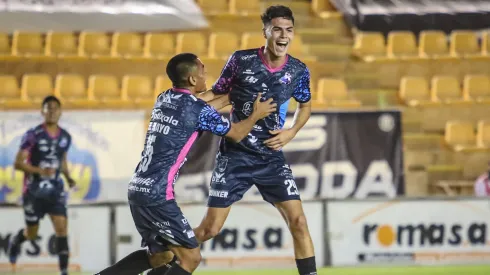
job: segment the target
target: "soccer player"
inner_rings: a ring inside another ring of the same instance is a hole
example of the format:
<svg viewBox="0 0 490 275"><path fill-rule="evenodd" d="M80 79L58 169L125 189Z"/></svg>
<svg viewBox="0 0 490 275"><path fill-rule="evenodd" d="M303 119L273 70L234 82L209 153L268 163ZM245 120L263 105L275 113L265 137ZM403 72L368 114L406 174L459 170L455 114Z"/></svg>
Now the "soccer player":
<svg viewBox="0 0 490 275"><path fill-rule="evenodd" d="M185 53L174 56L169 62L166 71L174 87L159 95L153 110L146 137L145 148L128 187L128 197L130 208L136 227L142 238L142 247L148 247L148 251L142 250L134 252L114 265L97 274L104 275L114 274L123 275L133 275L163 264L169 249L177 256L179 263L174 263L166 274L166 270L156 274L178 275L191 274L197 267L201 260L199 244L189 223L176 203L174 193L174 183L191 147L202 131L209 131L216 135L223 136L232 143L240 142L258 121L276 111L276 104L273 99L261 100L260 94L252 105L253 111L249 117L233 124L226 118L222 116L212 106L194 96L197 92L206 90L206 74L204 65L195 54ZM223 100L218 98L218 103L210 102L219 108L222 100L229 104L224 96Z"/></svg>
<svg viewBox="0 0 490 275"><path fill-rule="evenodd" d="M25 173L23 200L23 205L26 227L20 230L17 235L11 238L8 249L9 261L15 267L22 243L27 240L35 240L38 232L40 219L46 214L50 216L56 236L55 246L59 259L59 268L62 275L68 274L69 247L67 237L67 218L66 195L60 173L65 176L70 188L75 186L75 182L70 176L67 164L67 153L71 144L71 135L57 124L61 115L61 103L55 96L48 96L43 100L41 113L44 117L44 123L29 130L23 136L20 147L15 160L15 168Z"/></svg>

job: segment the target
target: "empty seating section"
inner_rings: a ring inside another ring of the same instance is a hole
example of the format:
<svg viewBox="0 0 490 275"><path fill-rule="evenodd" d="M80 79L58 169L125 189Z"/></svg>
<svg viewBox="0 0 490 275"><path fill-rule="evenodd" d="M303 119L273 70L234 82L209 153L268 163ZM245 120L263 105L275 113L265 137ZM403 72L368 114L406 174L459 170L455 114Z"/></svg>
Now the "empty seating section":
<svg viewBox="0 0 490 275"><path fill-rule="evenodd" d="M73 56L77 55L77 39L73 33L49 32L48 32L46 36L46 41L45 54L48 56Z"/></svg>

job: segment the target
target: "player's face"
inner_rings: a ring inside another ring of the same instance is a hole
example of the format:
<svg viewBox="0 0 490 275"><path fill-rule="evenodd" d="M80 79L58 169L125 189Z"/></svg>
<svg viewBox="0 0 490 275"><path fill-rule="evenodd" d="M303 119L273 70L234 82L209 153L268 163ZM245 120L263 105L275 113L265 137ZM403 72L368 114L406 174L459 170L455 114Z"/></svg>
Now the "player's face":
<svg viewBox="0 0 490 275"><path fill-rule="evenodd" d="M61 115L61 109L58 103L54 101L51 101L43 105L42 112L42 114L45 120L45 123L50 124L57 124Z"/></svg>
<svg viewBox="0 0 490 275"><path fill-rule="evenodd" d="M267 41L267 47L271 53L278 57L282 57L286 55L288 48L294 37L294 26L292 21L281 17L272 19L270 24L266 25L264 29L264 35Z"/></svg>
<svg viewBox="0 0 490 275"><path fill-rule="evenodd" d="M196 80L196 82L195 86L196 92L202 92L207 90L206 80L207 76L207 72L205 67L201 60L199 59L197 59L197 72L195 76Z"/></svg>

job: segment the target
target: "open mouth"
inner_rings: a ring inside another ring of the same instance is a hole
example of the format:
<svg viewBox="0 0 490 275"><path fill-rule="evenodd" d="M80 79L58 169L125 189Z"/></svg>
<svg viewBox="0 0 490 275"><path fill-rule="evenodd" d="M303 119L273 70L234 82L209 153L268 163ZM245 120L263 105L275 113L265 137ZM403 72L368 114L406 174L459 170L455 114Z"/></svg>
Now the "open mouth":
<svg viewBox="0 0 490 275"><path fill-rule="evenodd" d="M288 44L288 42L276 42L276 45L279 49L284 50L287 48Z"/></svg>

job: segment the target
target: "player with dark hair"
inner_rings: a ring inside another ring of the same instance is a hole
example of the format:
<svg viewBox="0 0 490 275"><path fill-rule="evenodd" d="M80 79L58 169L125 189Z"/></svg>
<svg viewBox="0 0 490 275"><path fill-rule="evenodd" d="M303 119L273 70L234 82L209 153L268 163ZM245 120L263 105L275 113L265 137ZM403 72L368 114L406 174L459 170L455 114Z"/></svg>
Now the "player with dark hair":
<svg viewBox="0 0 490 275"><path fill-rule="evenodd" d="M197 267L201 260L199 244L190 225L175 201L174 186L180 168L184 164L187 155L194 142L203 131L209 131L235 143L245 138L257 121L276 111L276 106L272 99L262 100L260 96L253 102L253 112L247 119L231 124L229 120L218 113L210 104L220 108L229 103L226 97L219 98L209 104L194 96L197 92L206 90L206 73L204 65L195 54L185 53L177 55L170 60L167 66L167 74L174 87L159 95L153 110L141 159L129 184L128 197L131 211L136 227L142 238L142 246L149 249L134 252L114 265L99 273L101 275L133 275L163 264L172 258L172 254L168 252L169 248L177 257L169 270L155 269L154 274L180 275L191 274Z"/></svg>
<svg viewBox="0 0 490 275"><path fill-rule="evenodd" d="M44 117L44 123L29 130L23 136L20 147L15 160L15 168L24 172L25 176L23 198L23 204L26 227L20 230L17 235L13 236L9 243L8 254L10 262L15 267L22 243L27 240L36 240L38 231L40 219L46 214L50 216L56 236L55 246L59 257L59 267L62 275L68 274L69 249L67 235L67 218L66 195L60 173L65 176L70 188L75 186L75 182L70 176L67 164L67 153L71 144L71 135L57 124L61 115L61 103L55 96L48 96L43 100L41 113Z"/></svg>
<svg viewBox="0 0 490 275"><path fill-rule="evenodd" d="M300 275L317 275L314 247L307 224L299 194L294 178L281 150L306 123L310 116L311 110L310 74L306 65L299 60L287 54L288 48L294 37L294 15L288 7L279 5L269 7L261 17L263 24L263 34L267 44L262 48L237 51L230 57L219 78L210 91L199 96L204 100L210 101L228 94L233 108L231 116L233 122L243 121L250 115L252 103L261 93L264 98L272 98L280 106L277 112L257 122L252 131L247 138L238 143L232 143L222 138L211 183L208 204L208 210L201 224L194 231L197 239L201 242L211 239L219 233L229 213L232 204L242 199L243 195L254 185L258 188L264 200L274 205L279 211L287 223L293 238L296 263ZM293 125L289 128L283 129L289 102L292 97L299 105L294 117Z"/></svg>

